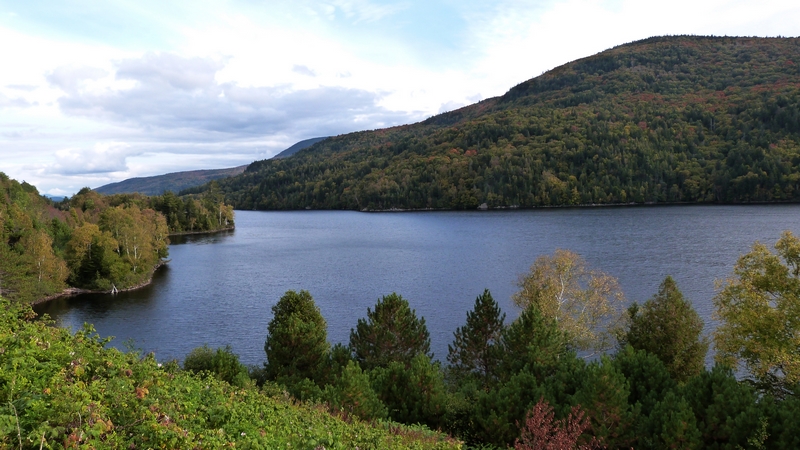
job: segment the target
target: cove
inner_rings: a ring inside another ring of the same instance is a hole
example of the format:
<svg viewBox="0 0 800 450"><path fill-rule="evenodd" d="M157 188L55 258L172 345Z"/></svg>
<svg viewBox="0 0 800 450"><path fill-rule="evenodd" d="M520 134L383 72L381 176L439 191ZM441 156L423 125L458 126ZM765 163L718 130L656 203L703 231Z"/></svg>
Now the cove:
<svg viewBox="0 0 800 450"><path fill-rule="evenodd" d="M245 364L260 364L265 359L263 347L272 307L287 289L310 291L327 322L330 342L348 342L350 331L382 295L397 291L427 322L436 359L444 360L455 329L462 325L477 296L487 287L507 314L507 323L520 313L511 302L519 275L525 273L536 258L562 247L580 253L591 266L617 277L628 300L642 302L653 296L664 277L671 275L706 323L706 334L713 329L712 313L715 282L731 275L736 260L757 240L772 246L784 229L800 234L800 205L781 205L616 207L473 212L362 213L346 211L236 212L236 230L214 234L174 237L170 246L170 263L157 271L149 287L115 296L91 294L56 300L34 307L37 312L50 314L59 325L79 329L84 322L93 324L101 336L115 336L112 345L124 349L128 342L162 360L181 359L193 348L206 344L214 347L230 344Z"/></svg>

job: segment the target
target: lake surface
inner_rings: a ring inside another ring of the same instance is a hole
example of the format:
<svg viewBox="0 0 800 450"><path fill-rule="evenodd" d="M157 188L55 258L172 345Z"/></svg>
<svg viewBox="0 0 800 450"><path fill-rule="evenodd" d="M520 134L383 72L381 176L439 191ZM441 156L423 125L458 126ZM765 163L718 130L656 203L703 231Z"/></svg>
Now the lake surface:
<svg viewBox="0 0 800 450"><path fill-rule="evenodd" d="M230 344L246 364L260 364L265 358L263 347L272 308L285 291L305 289L311 292L327 321L330 342L348 342L350 331L382 295L399 292L427 322L436 359L444 360L455 329L462 325L477 296L488 287L511 321L519 312L510 301L519 275L525 273L536 258L563 247L581 254L591 266L617 277L629 301L643 302L654 294L664 277L671 274L706 322L706 331L710 331L715 281L729 276L738 257L757 240L772 245L786 229L800 235L800 205L625 207L476 212L363 213L338 211L266 212L236 211L236 231L210 235L173 238L169 264L157 272L151 285L140 290L116 295L85 295L38 305L36 311L50 314L61 325L78 329L84 322L93 323L100 335L117 337L112 344L122 349L130 339L136 348L155 352L158 360L181 359L192 349L205 343L213 347Z"/></svg>

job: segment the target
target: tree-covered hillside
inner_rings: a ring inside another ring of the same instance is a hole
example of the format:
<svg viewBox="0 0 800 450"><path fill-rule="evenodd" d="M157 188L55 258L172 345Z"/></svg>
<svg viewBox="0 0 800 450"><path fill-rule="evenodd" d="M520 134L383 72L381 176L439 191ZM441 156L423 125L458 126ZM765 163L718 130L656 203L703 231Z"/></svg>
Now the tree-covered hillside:
<svg viewBox="0 0 800 450"><path fill-rule="evenodd" d="M557 68L512 88L507 94L414 124L329 138L287 159L258 161L250 165L244 174L219 182L228 200L236 209L290 209L313 208L364 209L416 208L474 208L485 202L490 207L666 202L715 202L720 203L794 201L800 199L800 38L741 38L688 36L654 38L623 45Z"/></svg>
<svg viewBox="0 0 800 450"><path fill-rule="evenodd" d="M0 295L20 302L34 302L61 293L67 286L96 290L126 289L146 283L155 269L167 255L168 235L173 233L214 231L233 227L233 212L231 206L223 204L219 190L209 189L201 198L178 197L169 192L160 197L123 194L105 197L85 187L70 199L55 203L39 194L34 186L12 180L0 171Z"/></svg>

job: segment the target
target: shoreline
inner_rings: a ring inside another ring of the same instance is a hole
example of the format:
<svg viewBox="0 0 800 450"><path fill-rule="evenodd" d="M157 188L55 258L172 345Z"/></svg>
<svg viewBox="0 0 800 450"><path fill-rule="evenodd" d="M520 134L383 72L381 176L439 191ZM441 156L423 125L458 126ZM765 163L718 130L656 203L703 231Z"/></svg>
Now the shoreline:
<svg viewBox="0 0 800 450"><path fill-rule="evenodd" d="M416 208L363 209L355 211L368 213L385 212L430 212L475 211L483 212L492 211L503 211L549 209L583 209L606 208L651 207L669 207L692 206L744 206L767 205L780 205L797 204L800 202L794 201L774 201L770 202L747 202L729 203L707 202L650 202L638 203L634 202L622 203L596 203L569 205L552 205L530 206L521 207L517 205L505 206L487 206L482 205L478 207L466 209L444 208Z"/></svg>
<svg viewBox="0 0 800 450"><path fill-rule="evenodd" d="M73 287L69 287L59 292L28 303L32 306L43 304L55 300L85 294L111 294L113 290L107 290L89 289ZM133 286L122 289L117 289L117 292L127 292L143 288L151 284L156 271L172 260L163 260L154 266L147 279L143 282ZM189 235L210 234L226 231L231 231L235 229L235 225L221 229L191 232L168 233L168 237Z"/></svg>
<svg viewBox="0 0 800 450"><path fill-rule="evenodd" d="M372 209L364 208L360 209L330 208L313 209L308 207L297 209L237 209L236 211L285 212L300 211L351 211L365 213L380 213L427 212L466 212L477 211L481 212L494 211L504 211L548 209L587 209L602 208L657 207L704 206L745 206L768 205L792 205L800 202L792 200L780 201L742 202L731 203L709 202L650 202L638 203L634 202L620 203L595 203L571 205L557 205L523 206L514 205L508 206L481 206L473 208L462 209L452 208L400 208L394 207L386 209Z"/></svg>
<svg viewBox="0 0 800 450"><path fill-rule="evenodd" d="M37 300L29 303L32 306L38 305L62 298L65 298L85 294L109 294L113 292L113 290L96 290L72 287L68 287L60 292ZM122 289L117 289L117 293L131 291L143 288L151 284L156 271L170 262L172 260L162 260L153 267L148 278L143 282L133 286Z"/></svg>
<svg viewBox="0 0 800 450"><path fill-rule="evenodd" d="M235 230L235 225L231 225L233 226L214 230L196 231L186 231L182 232L170 233L167 235L168 237L181 236L191 235L208 234L212 234L225 231L231 231Z"/></svg>

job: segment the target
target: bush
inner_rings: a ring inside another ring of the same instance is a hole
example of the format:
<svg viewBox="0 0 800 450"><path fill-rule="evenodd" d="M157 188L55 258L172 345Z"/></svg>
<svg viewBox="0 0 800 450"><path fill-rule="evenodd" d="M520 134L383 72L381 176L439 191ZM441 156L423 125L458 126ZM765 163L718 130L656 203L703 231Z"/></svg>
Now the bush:
<svg viewBox="0 0 800 450"><path fill-rule="evenodd" d="M248 368L239 362L238 356L234 353L229 345L213 350L206 345L193 349L187 356L184 361L184 369L195 373L206 372L214 374L217 378L230 384L241 387L249 383L250 378Z"/></svg>

